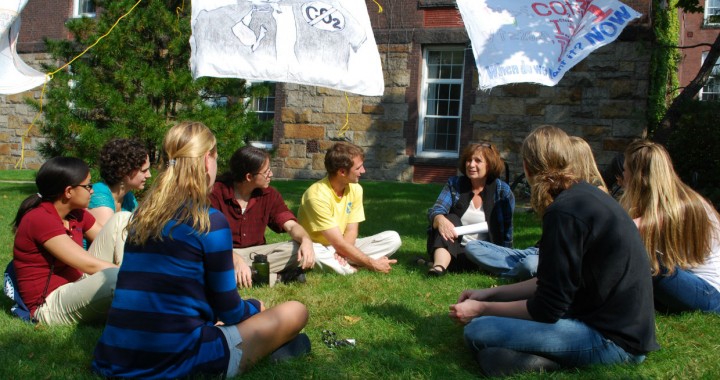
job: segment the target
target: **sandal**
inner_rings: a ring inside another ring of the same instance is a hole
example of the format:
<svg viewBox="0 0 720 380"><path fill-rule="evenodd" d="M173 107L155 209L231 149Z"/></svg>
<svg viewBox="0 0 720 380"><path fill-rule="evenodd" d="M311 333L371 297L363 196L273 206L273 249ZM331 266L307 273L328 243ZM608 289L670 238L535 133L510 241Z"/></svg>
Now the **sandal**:
<svg viewBox="0 0 720 380"><path fill-rule="evenodd" d="M419 266L430 268L432 267L433 262L428 260L426 257L420 256L416 256L412 258L412 263Z"/></svg>
<svg viewBox="0 0 720 380"><path fill-rule="evenodd" d="M432 277L439 277L443 276L447 273L447 269L441 265L435 265L430 269L428 271L428 275Z"/></svg>

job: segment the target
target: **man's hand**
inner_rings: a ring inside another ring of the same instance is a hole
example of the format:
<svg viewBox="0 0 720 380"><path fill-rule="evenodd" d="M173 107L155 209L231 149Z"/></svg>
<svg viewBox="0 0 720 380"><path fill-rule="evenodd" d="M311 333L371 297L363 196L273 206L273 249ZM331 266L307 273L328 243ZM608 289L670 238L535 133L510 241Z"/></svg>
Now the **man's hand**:
<svg viewBox="0 0 720 380"><path fill-rule="evenodd" d="M250 267L243 260L240 255L234 253L232 254L237 286L241 288L248 288L252 287L252 272Z"/></svg>
<svg viewBox="0 0 720 380"><path fill-rule="evenodd" d="M309 239L303 239L302 243L299 246L297 256L298 254L298 262L301 268L305 270L313 268L315 264L315 254L312 241Z"/></svg>
<svg viewBox="0 0 720 380"><path fill-rule="evenodd" d="M461 324L465 324L469 323L473 319L477 317L482 316L485 308L485 304L484 302L468 299L464 301L450 306L449 307L449 317L457 322Z"/></svg>
<svg viewBox="0 0 720 380"><path fill-rule="evenodd" d="M392 268L391 265L397 263L397 260L393 259L391 260L386 257L382 257L377 259L371 259L369 269L373 270L373 271L385 273L389 273Z"/></svg>

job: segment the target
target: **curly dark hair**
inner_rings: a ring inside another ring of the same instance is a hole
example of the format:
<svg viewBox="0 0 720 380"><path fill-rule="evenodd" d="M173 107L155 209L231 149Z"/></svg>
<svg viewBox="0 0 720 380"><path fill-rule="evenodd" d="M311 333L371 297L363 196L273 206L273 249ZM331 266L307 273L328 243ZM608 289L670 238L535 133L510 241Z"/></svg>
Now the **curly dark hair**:
<svg viewBox="0 0 720 380"><path fill-rule="evenodd" d="M147 149L139 140L133 139L112 139L105 144L101 150L99 159L100 175L105 183L110 186L120 183L123 178L134 170L139 170L145 162L148 155Z"/></svg>

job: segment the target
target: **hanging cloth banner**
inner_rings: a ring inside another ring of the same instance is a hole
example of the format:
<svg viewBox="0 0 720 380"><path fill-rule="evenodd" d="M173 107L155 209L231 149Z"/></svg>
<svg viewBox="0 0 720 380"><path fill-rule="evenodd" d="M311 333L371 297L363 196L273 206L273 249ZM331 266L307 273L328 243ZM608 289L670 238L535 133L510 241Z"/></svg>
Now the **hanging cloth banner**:
<svg viewBox="0 0 720 380"><path fill-rule="evenodd" d="M47 78L45 74L34 69L25 63L18 55L16 51L16 47L20 26L20 13L25 6L28 0L2 0L0 3L0 30L1 34L0 47L0 94L7 95L21 93L41 85L45 82Z"/></svg>
<svg viewBox="0 0 720 380"><path fill-rule="evenodd" d="M379 54L374 38L365 1L351 0L193 0L191 21L192 33L190 41L192 52L190 62L193 78L205 76L216 77L239 78L322 86L369 96L381 96L385 90Z"/></svg>
<svg viewBox="0 0 720 380"><path fill-rule="evenodd" d="M529 82L550 86L557 84L566 72L595 50L614 41L628 23L642 15L621 2L613 0L564 0L560 1L526 0L456 0L471 41L479 76L479 88L484 89L511 83Z"/></svg>

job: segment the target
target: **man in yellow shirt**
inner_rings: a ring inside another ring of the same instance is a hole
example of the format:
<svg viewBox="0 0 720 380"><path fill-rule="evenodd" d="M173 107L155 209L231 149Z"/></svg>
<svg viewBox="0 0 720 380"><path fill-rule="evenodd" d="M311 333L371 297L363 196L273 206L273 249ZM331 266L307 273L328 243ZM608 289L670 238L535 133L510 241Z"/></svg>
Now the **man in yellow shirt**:
<svg viewBox="0 0 720 380"><path fill-rule="evenodd" d="M396 231L385 231L375 235L358 239L359 223L365 220L364 210L362 201L363 191L358 182L365 169L363 165L364 155L362 148L348 142L338 142L328 149L325 158L325 165L328 175L310 186L303 195L298 214L298 221L309 234L314 243L316 265L322 269L329 268L341 274L352 274L360 267L388 274L392 265L398 261L387 258L399 249L402 241Z"/></svg>

